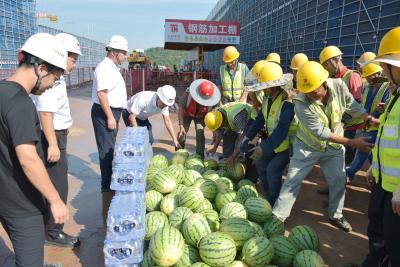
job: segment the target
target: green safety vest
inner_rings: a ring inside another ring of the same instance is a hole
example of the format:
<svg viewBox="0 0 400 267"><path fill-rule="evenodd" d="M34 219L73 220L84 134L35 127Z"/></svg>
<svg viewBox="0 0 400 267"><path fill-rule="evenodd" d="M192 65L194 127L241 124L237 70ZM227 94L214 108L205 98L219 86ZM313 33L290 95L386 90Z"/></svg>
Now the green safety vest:
<svg viewBox="0 0 400 267"><path fill-rule="evenodd" d="M234 102L239 101L244 91L244 80L246 75L245 70L246 72L246 65L242 63L238 63L237 68L235 72L233 82L231 76L225 65L220 66L220 73L222 89L222 93L223 101L228 102Z"/></svg>
<svg viewBox="0 0 400 267"><path fill-rule="evenodd" d="M400 129L400 100L398 97L390 112L385 111L380 118L381 122L378 131L378 137L372 151L373 155L372 169L372 173L377 183L379 183L379 177L381 176L383 189L390 192L394 192L400 185L400 135L399 137ZM387 106L390 106L394 99L393 97Z"/></svg>
<svg viewBox="0 0 400 267"><path fill-rule="evenodd" d="M236 131L237 129L234 122L235 117L242 111L245 110L247 111L247 120L251 120L249 119L255 120L256 116L257 116L257 112L254 108L254 107L246 103L236 102L232 102L226 104L221 107L222 111L225 113L227 120L229 128L233 131Z"/></svg>
<svg viewBox="0 0 400 267"><path fill-rule="evenodd" d="M265 122L265 128L269 137L278 125L281 111L284 104L286 100L282 100L282 94L281 92L273 102L270 109L268 114L267 114L269 102L267 97L264 98L262 110ZM289 143L293 143L293 137L296 132L297 124L296 119L293 119L290 126L288 134L284 141L274 150L275 153L279 153L284 151L289 148Z"/></svg>
<svg viewBox="0 0 400 267"><path fill-rule="evenodd" d="M370 112L369 113L371 114L375 112L377 105L381 102L386 90L389 90L389 82L384 82L380 87L373 100ZM368 87L365 90L365 91L363 95L362 103L363 107L365 107L367 99L367 97L371 90L371 89L368 83ZM369 126L367 129L367 131L374 131L378 130L378 127L374 126Z"/></svg>
<svg viewBox="0 0 400 267"><path fill-rule="evenodd" d="M341 122L342 116L342 112L340 108L339 97L334 90L334 86L339 86L338 82L334 84L332 79L328 79L327 82L328 89L332 97L331 109L331 114L330 118L326 115L324 111L319 105L314 102L311 103L309 107L312 112L316 115L324 126L325 127L331 129L332 132L338 135L343 136L343 127ZM299 139L305 144L313 149L321 152L326 151L328 145L336 149L340 149L342 145L327 141L321 140L316 136L299 120L298 121L296 136ZM308 102L306 94L300 93L294 99L295 101Z"/></svg>
<svg viewBox="0 0 400 267"><path fill-rule="evenodd" d="M360 124L364 122L362 119L358 118L351 118L344 121L344 122L346 126L352 126ZM347 86L349 88L350 77L354 71L349 69L344 75L341 79Z"/></svg>

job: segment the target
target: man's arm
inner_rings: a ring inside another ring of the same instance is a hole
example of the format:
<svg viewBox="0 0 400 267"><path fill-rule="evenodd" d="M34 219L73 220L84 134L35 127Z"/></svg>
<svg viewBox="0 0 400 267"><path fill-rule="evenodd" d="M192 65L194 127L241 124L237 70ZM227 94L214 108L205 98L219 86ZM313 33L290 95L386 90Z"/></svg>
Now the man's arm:
<svg viewBox="0 0 400 267"><path fill-rule="evenodd" d="M174 132L173 126L171 121L170 116L167 116L163 115L164 123L172 139L175 146L179 148L180 146L178 141L177 140L176 136Z"/></svg>
<svg viewBox="0 0 400 267"><path fill-rule="evenodd" d="M137 127L136 114L134 113L130 113L128 118L130 123L131 127Z"/></svg>
<svg viewBox="0 0 400 267"><path fill-rule="evenodd" d="M107 126L110 131L111 129L111 131L116 129L116 121L115 119L108 101L107 94L107 90L101 90L97 92L97 95L101 106L106 116L107 120Z"/></svg>
<svg viewBox="0 0 400 267"><path fill-rule="evenodd" d="M58 162L60 158L60 151L58 145L56 136L53 122L54 114L55 113L49 112L45 112L41 111L40 113L39 111L39 116L43 132L45 136L48 143L47 160L49 163Z"/></svg>
<svg viewBox="0 0 400 267"><path fill-rule="evenodd" d="M35 143L29 143L15 146L16 154L23 170L28 179L32 184L45 198L50 204L50 206L54 219L57 224L64 223L68 218L69 211L65 204L61 199L50 179L43 163L36 151Z"/></svg>

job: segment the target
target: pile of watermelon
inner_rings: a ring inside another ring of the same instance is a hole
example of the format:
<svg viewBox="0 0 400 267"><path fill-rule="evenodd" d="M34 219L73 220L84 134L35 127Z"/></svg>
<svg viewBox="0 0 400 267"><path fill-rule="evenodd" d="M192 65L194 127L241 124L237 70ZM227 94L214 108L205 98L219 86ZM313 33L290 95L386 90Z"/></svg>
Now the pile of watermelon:
<svg viewBox="0 0 400 267"><path fill-rule="evenodd" d="M147 174L146 201L146 234L145 238L149 243L141 267L167 266L186 267L246 267L271 267L275 266L286 267L320 267L325 266L324 261L318 253L320 245L318 236L310 226L300 225L292 229L288 237L284 236L284 224L272 215L272 208L264 196L260 195L251 181L244 179L245 171L244 165L237 161L227 170L224 161L217 162L211 159L203 161L198 155L189 155L187 150L181 149L176 152L169 161L163 154L156 154L152 159Z"/></svg>

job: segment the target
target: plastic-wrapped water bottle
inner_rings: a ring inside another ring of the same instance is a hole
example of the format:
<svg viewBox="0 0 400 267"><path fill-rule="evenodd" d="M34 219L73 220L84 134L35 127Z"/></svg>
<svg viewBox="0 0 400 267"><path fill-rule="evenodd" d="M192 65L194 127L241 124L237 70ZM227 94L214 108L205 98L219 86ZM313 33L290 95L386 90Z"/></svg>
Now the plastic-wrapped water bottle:
<svg viewBox="0 0 400 267"><path fill-rule="evenodd" d="M147 127L127 127L124 133L122 140L128 140L134 143L135 144L149 144L149 137Z"/></svg>
<svg viewBox="0 0 400 267"><path fill-rule="evenodd" d="M126 191L145 191L146 176L147 170L145 164L141 163L133 163L125 164L119 163L121 164L114 164L112 177L111 182L111 189L115 190Z"/></svg>
<svg viewBox="0 0 400 267"><path fill-rule="evenodd" d="M125 140L121 140L120 142L115 145L114 152L114 163L133 163L131 162L144 163L149 161L149 160L152 156L152 147L147 144L134 144L130 141Z"/></svg>
<svg viewBox="0 0 400 267"><path fill-rule="evenodd" d="M129 264L135 264L140 263L143 259L143 240L139 239L133 239L126 241L113 241L105 240L103 249L105 261L105 266L125 266Z"/></svg>

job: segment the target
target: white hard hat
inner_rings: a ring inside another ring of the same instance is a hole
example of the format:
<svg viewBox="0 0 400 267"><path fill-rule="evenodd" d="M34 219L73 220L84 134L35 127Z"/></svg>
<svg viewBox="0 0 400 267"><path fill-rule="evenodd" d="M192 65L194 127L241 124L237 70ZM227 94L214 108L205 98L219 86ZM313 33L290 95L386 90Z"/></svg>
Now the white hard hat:
<svg viewBox="0 0 400 267"><path fill-rule="evenodd" d="M57 39L62 42L65 47L65 48L67 51L68 52L74 53L79 55L83 54L81 52L80 45L79 41L72 35L67 33L60 33L56 35L56 37Z"/></svg>
<svg viewBox="0 0 400 267"><path fill-rule="evenodd" d="M173 105L175 101L176 93L175 88L169 85L165 85L163 86L158 88L157 93L158 96L162 102L168 106L172 106Z"/></svg>
<svg viewBox="0 0 400 267"><path fill-rule="evenodd" d="M127 39L122 36L118 35L113 35L115 36L112 36L108 45L107 44L107 48L111 48L121 50L128 52L129 51L128 47L128 43Z"/></svg>
<svg viewBox="0 0 400 267"><path fill-rule="evenodd" d="M31 36L25 43L20 50L30 54L52 65L65 70L67 65L67 52L64 47L62 43L56 39L56 37L50 34L46 33L38 33Z"/></svg>

